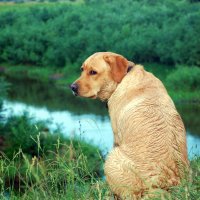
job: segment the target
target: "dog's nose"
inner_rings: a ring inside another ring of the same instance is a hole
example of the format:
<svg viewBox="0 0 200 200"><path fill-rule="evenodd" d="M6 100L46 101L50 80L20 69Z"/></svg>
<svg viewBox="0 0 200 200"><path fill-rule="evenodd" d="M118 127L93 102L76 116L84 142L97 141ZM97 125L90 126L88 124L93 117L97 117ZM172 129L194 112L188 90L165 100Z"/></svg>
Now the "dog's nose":
<svg viewBox="0 0 200 200"><path fill-rule="evenodd" d="M70 87L73 92L77 94L78 92L78 86L75 82L74 84L71 84Z"/></svg>

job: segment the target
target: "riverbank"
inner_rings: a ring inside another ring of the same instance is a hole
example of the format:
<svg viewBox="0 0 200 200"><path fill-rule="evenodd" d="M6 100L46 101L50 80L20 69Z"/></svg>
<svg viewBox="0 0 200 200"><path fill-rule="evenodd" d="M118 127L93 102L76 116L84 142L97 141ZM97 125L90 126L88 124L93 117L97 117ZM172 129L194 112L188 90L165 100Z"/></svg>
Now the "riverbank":
<svg viewBox="0 0 200 200"><path fill-rule="evenodd" d="M42 67L38 66L34 66L16 65L18 66L4 64L0 64L0 74L4 75L10 78L17 79L22 79L20 80L27 79L34 80L46 83L53 82L51 83L55 83L55 85L69 84L79 75L72 73L75 75L70 75L69 77L69 68L71 69L74 67L73 66L65 68Z"/></svg>
<svg viewBox="0 0 200 200"><path fill-rule="evenodd" d="M163 82L173 100L178 103L200 103L200 68L196 67L192 67L180 66L181 67L169 66L151 63L144 64L146 70L151 72ZM44 83L51 83L60 89L64 88L66 90L69 84L70 84L80 76L80 72L79 67L73 65L67 66L63 68L50 67L28 66L22 65L16 66L4 64L0 64L0 74L8 77L12 79L19 79L23 80L28 79L38 81Z"/></svg>
<svg viewBox="0 0 200 200"><path fill-rule="evenodd" d="M5 200L9 199L22 200L46 199L50 200L59 199L68 199L73 200L78 199L82 200L89 199L97 199L99 200L110 199L113 195L103 177L102 170L103 170L102 166L105 161L100 152L97 148L82 141L72 140L63 138L63 136L55 133L51 135L46 127L45 129L44 123L31 123L32 119L25 115L21 117L15 117L11 116L4 125L0 124L0 152L2 152L2 147L4 153L0 153L0 199ZM190 162L192 171L192 183L185 180L182 181L181 185L170 188L169 198L164 199L180 199L184 200L193 199L198 199L199 195L200 171L200 157L195 155ZM152 200L155 200L159 198L152 198ZM161 190L161 196L164 195Z"/></svg>
<svg viewBox="0 0 200 200"><path fill-rule="evenodd" d="M5 124L0 124L0 152L2 152L2 147L4 153L0 154L0 199L5 200L10 199L21 200L46 199L50 200L57 199L78 199L82 200L89 199L95 199L102 200L112 198L112 193L104 180L102 180L102 165L105 161L97 147L81 141L67 139L55 132L51 134L44 123L31 123L34 118L28 118L26 114L20 117L10 116ZM190 197L193 199L198 199L200 178L200 159L198 156L194 156L191 161L191 167L193 171L193 182L188 182L184 179L181 185L170 189L170 195L169 199L181 199L185 200ZM2 110L1 115L3 120L4 111ZM3 95L1 90L0 95Z"/></svg>
<svg viewBox="0 0 200 200"><path fill-rule="evenodd" d="M68 138L61 134L60 127L57 128L53 131L48 128L49 121L39 121L27 113L27 110L22 116L16 116L12 113L7 115L3 100L6 96L7 87L4 81L0 78L0 199L27 199L60 199L59 197L67 196L70 199L76 199L77 196L82 198L90 192L90 184L97 180L100 180L103 175L103 160L102 152L94 145L88 143L84 140L75 137L73 134Z"/></svg>
<svg viewBox="0 0 200 200"><path fill-rule="evenodd" d="M70 138L64 137L64 135L60 133L59 126L56 130L52 131L47 128L50 122L44 121L36 121L33 117L26 113L21 116L9 115L10 116L5 115L6 110L1 105L0 110L0 192L0 199L27 199L59 199L67 196L70 199L89 199L98 192L97 187L94 191L89 187L98 183L98 180L101 180L103 175L103 163L104 159L101 151L98 147L72 135ZM2 95L1 90L0 88L0 97Z"/></svg>

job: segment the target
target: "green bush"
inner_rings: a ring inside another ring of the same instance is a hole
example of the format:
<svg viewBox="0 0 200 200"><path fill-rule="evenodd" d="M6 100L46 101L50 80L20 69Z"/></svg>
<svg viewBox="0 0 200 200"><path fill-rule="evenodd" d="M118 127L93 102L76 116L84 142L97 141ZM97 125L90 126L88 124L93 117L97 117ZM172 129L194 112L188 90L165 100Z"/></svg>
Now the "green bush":
<svg viewBox="0 0 200 200"><path fill-rule="evenodd" d="M168 75L166 79L167 86L171 89L169 90L180 91L199 91L200 89L200 68L196 67L183 67L179 66L176 70Z"/></svg>
<svg viewBox="0 0 200 200"><path fill-rule="evenodd" d="M125 4L123 0L113 1L104 1L89 0L78 3L58 3L24 4L17 4L2 7L0 14L0 62L4 62L14 64L60 67L73 64L78 68L85 58L97 51L113 51L124 55L129 59L138 62L159 62L167 64L178 64L199 65L200 39L199 35L200 29L200 4L187 1L178 0L174 1L170 0L155 1L144 0L140 1L136 0L132 1L128 0Z"/></svg>

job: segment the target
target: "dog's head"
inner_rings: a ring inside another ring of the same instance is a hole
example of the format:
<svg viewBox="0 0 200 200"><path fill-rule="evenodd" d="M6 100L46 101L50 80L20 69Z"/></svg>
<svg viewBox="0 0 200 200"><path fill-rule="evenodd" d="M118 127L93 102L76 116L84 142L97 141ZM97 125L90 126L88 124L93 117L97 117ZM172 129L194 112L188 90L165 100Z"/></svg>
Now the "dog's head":
<svg viewBox="0 0 200 200"><path fill-rule="evenodd" d="M81 67L82 72L80 77L72 84L70 86L74 94L77 95L84 97L93 98L97 98L97 97L103 100L109 99L109 98L112 94L127 72L129 64L128 60L122 56L121 55L109 52L99 52L92 55L88 58L86 60Z"/></svg>

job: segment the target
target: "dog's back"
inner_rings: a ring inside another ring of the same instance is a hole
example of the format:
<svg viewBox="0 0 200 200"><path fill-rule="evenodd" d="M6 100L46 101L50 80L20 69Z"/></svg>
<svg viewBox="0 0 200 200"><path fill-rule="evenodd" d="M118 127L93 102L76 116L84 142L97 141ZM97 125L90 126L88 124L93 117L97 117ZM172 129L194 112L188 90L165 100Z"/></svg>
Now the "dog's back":
<svg viewBox="0 0 200 200"><path fill-rule="evenodd" d="M180 182L180 178L184 176L188 167L185 129L181 119L173 103L161 81L151 74L145 71L142 66L136 65L123 79L114 92L108 102L110 116L115 137L115 142L116 146L108 157L105 166L105 171L107 179L116 194L122 196L127 194L132 195L138 194L142 195L147 188L162 188L166 189L171 186L176 185Z"/></svg>

